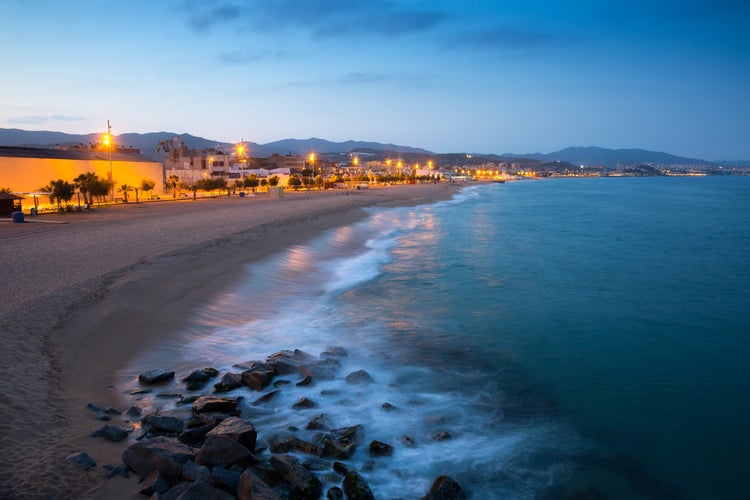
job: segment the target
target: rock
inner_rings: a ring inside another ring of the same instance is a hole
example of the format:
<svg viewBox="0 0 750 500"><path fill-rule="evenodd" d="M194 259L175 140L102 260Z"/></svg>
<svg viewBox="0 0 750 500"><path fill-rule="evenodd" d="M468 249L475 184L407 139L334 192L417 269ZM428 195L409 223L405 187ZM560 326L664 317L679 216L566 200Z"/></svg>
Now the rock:
<svg viewBox="0 0 750 500"><path fill-rule="evenodd" d="M330 434L336 441L344 444L360 442L364 433L364 429L362 425L356 425L332 430Z"/></svg>
<svg viewBox="0 0 750 500"><path fill-rule="evenodd" d="M449 439L453 438L452 437L449 433L445 431L441 431L433 435L432 438L435 441L441 441Z"/></svg>
<svg viewBox="0 0 750 500"><path fill-rule="evenodd" d="M350 471L350 470L347 465L343 463L338 461L334 461L333 466L333 470L337 473L343 476L346 476Z"/></svg>
<svg viewBox="0 0 750 500"><path fill-rule="evenodd" d="M344 348L340 347L329 347L325 351L321 353L320 358L328 358L332 357L335 358L348 357L348 352Z"/></svg>
<svg viewBox="0 0 750 500"><path fill-rule="evenodd" d="M248 370L241 373L241 380L242 384L253 390L260 391L267 387L271 382L274 375L274 371L270 369L268 370Z"/></svg>
<svg viewBox="0 0 750 500"><path fill-rule="evenodd" d="M211 479L211 483L212 485L232 493L236 493L241 473L218 466L213 468Z"/></svg>
<svg viewBox="0 0 750 500"><path fill-rule="evenodd" d="M292 407L294 409L308 409L316 407L317 405L315 402L305 397L303 397L297 401Z"/></svg>
<svg viewBox="0 0 750 500"><path fill-rule="evenodd" d="M429 491L423 500L464 500L466 497L459 484L448 475L443 475L436 479Z"/></svg>
<svg viewBox="0 0 750 500"><path fill-rule="evenodd" d="M292 492L294 497L305 499L319 499L322 494L322 484L319 479L298 462L297 459L289 455L272 455L270 459L271 466L288 482L292 485Z"/></svg>
<svg viewBox="0 0 750 500"><path fill-rule="evenodd" d="M301 464L310 471L318 472L327 471L331 468L330 462L329 461L316 458L311 458L306 460Z"/></svg>
<svg viewBox="0 0 750 500"><path fill-rule="evenodd" d="M203 383L207 381L211 378L210 375L203 370L195 370L181 380L184 382L194 382Z"/></svg>
<svg viewBox="0 0 750 500"><path fill-rule="evenodd" d="M111 415L121 415L122 413L121 411L117 409L112 407L109 407L104 410L105 415L106 414Z"/></svg>
<svg viewBox="0 0 750 500"><path fill-rule="evenodd" d="M370 472L374 470L376 463L376 461L372 459L368 459L363 465L360 470L363 472Z"/></svg>
<svg viewBox="0 0 750 500"><path fill-rule="evenodd" d="M195 456L195 462L200 465L204 465L210 467L220 466L229 467L236 464L244 466L257 462L255 458L249 449L227 435L215 435L211 436L207 436L205 441Z"/></svg>
<svg viewBox="0 0 750 500"><path fill-rule="evenodd" d="M119 426L115 425L109 427L104 431L103 436L106 440L113 442L119 442L127 438L128 434L126 430Z"/></svg>
<svg viewBox="0 0 750 500"><path fill-rule="evenodd" d="M137 417L141 416L141 411L138 407L134 406L131 406L126 413L127 416L133 417Z"/></svg>
<svg viewBox="0 0 750 500"><path fill-rule="evenodd" d="M208 436L217 435L225 435L230 437L244 446L253 453L255 449L257 436L257 432L251 421L235 417L229 417L223 421L207 434Z"/></svg>
<svg viewBox="0 0 750 500"><path fill-rule="evenodd" d="M148 415L142 419L143 425L149 428L154 434L177 434L182 432L184 425L182 419L176 417L168 416Z"/></svg>
<svg viewBox="0 0 750 500"><path fill-rule="evenodd" d="M220 372L216 369L212 367L208 367L201 370L204 371L211 378L217 377L219 373Z"/></svg>
<svg viewBox="0 0 750 500"><path fill-rule="evenodd" d="M146 385L150 385L168 381L174 379L174 371L169 371L161 369L154 369L139 375L139 383Z"/></svg>
<svg viewBox="0 0 750 500"><path fill-rule="evenodd" d="M408 436L403 436L399 439L403 445L407 447L412 448L416 446L414 441Z"/></svg>
<svg viewBox="0 0 750 500"><path fill-rule="evenodd" d="M397 407L388 402L386 402L382 404L381 407L384 411L393 411L397 409Z"/></svg>
<svg viewBox="0 0 750 500"><path fill-rule="evenodd" d="M203 482L210 483L212 475L211 471L208 467L196 464L194 461L190 460L183 465L182 470L181 479L193 482Z"/></svg>
<svg viewBox="0 0 750 500"><path fill-rule="evenodd" d="M271 400L278 394L278 390L274 390L262 396L256 400L251 404L256 405L258 405L264 403L265 403Z"/></svg>
<svg viewBox="0 0 750 500"><path fill-rule="evenodd" d="M349 459L356 450L356 445L353 443L345 443L347 444L340 443L328 437L324 437L322 445L322 456L330 458L341 459Z"/></svg>
<svg viewBox="0 0 750 500"><path fill-rule="evenodd" d="M361 476L355 471L350 471L343 480L343 490L348 500L374 500L374 496L369 486Z"/></svg>
<svg viewBox="0 0 750 500"><path fill-rule="evenodd" d="M104 433L108 430L109 426L108 425L104 425L98 428L89 435L92 437L104 437Z"/></svg>
<svg viewBox="0 0 750 500"><path fill-rule="evenodd" d="M84 470L90 470L96 467L96 463L87 453L83 452L79 452L70 455L66 457L66 460L73 462Z"/></svg>
<svg viewBox="0 0 750 500"><path fill-rule="evenodd" d="M309 442L303 440L295 436L287 436L281 438L277 437L270 440L269 444L269 448L272 453L287 453L291 451L296 451L310 455L319 456L324 452L317 446Z"/></svg>
<svg viewBox="0 0 750 500"><path fill-rule="evenodd" d="M338 487L331 487L327 492L326 496L327 500L344 500L344 494L342 490Z"/></svg>
<svg viewBox="0 0 750 500"><path fill-rule="evenodd" d="M230 500L236 497L229 493L214 487L208 483L202 482L197 482L193 483L187 482L182 482L158 496L158 500Z"/></svg>
<svg viewBox="0 0 750 500"><path fill-rule="evenodd" d="M350 384L356 385L360 385L374 383L373 379L367 371L363 370L359 370L349 374L345 377L345 381Z"/></svg>
<svg viewBox="0 0 750 500"><path fill-rule="evenodd" d="M192 428L180 433L178 436L179 441L186 444L191 446L195 446L201 443L205 440L206 436L215 426L213 425L204 425L204 426Z"/></svg>
<svg viewBox="0 0 750 500"><path fill-rule="evenodd" d="M92 403L86 403L88 404L84 407L96 413L103 411L102 409Z"/></svg>
<svg viewBox="0 0 750 500"><path fill-rule="evenodd" d="M370 443L369 450L370 456L391 456L393 453L393 447L385 443L375 440Z"/></svg>
<svg viewBox="0 0 750 500"><path fill-rule="evenodd" d="M277 388L287 385L291 385L291 381L284 379L280 379L282 380L278 380L273 383L273 386Z"/></svg>
<svg viewBox="0 0 750 500"><path fill-rule="evenodd" d="M313 386L315 383L313 378L311 375L307 375L300 381L295 384L296 386L303 387Z"/></svg>
<svg viewBox="0 0 750 500"><path fill-rule="evenodd" d="M307 423L306 428L308 430L326 430L330 428L331 424L330 420L326 414L320 414L315 417Z"/></svg>
<svg viewBox="0 0 750 500"><path fill-rule="evenodd" d="M240 387L242 384L242 376L240 373L228 372L221 379L214 387L217 392L224 392Z"/></svg>
<svg viewBox="0 0 750 500"><path fill-rule="evenodd" d="M122 478L129 479L128 469L128 465L123 464L117 467L110 465L102 465L103 468L109 472L105 474L105 478L110 478L114 477L118 475L124 477Z"/></svg>
<svg viewBox="0 0 750 500"><path fill-rule="evenodd" d="M209 412L230 413L236 409L237 403L236 399L208 395L199 397L193 404L193 412L197 414Z"/></svg>
<svg viewBox="0 0 750 500"><path fill-rule="evenodd" d="M281 497L272 489L258 476L249 470L244 470L240 476L237 488L237 497L241 500L281 500Z"/></svg>
<svg viewBox="0 0 750 500"><path fill-rule="evenodd" d="M101 410L97 412L95 417L97 420L104 421L109 421L112 419L103 411Z"/></svg>
<svg viewBox="0 0 750 500"><path fill-rule="evenodd" d="M122 457L123 462L139 475L145 476L155 469L161 470L171 477L177 478L181 475L183 464L194 458L195 454L192 449L174 439L161 436L144 440L131 445L123 452Z"/></svg>
<svg viewBox="0 0 750 500"><path fill-rule="evenodd" d="M144 480L141 484L141 486L139 493L147 496L151 496L155 493L162 493L166 491L171 487L169 479L162 471L155 469Z"/></svg>

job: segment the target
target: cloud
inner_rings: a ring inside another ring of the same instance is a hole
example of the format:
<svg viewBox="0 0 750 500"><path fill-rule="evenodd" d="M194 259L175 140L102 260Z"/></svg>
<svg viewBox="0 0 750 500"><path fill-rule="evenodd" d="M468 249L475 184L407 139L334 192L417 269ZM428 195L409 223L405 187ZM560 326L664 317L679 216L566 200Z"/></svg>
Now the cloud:
<svg viewBox="0 0 750 500"><path fill-rule="evenodd" d="M230 65L240 65L253 63L266 60L279 60L283 59L288 55L283 51L276 51L266 50L253 53L238 51L226 51L218 54L218 61L223 64Z"/></svg>
<svg viewBox="0 0 750 500"><path fill-rule="evenodd" d="M187 14L189 26L196 31L206 31L217 26L236 24L238 28L247 28L261 32L274 32L282 30L293 30L306 33L311 36L332 38L354 34L379 37L404 35L431 30L448 19L447 13L438 9L408 6L389 0L374 2L367 0L222 0L208 1L184 0L183 11Z"/></svg>
<svg viewBox="0 0 750 500"><path fill-rule="evenodd" d="M467 47L481 49L497 49L517 51L568 45L574 43L576 38L571 35L561 36L547 32L510 26L474 30L458 33L443 39L443 46L447 49L455 49Z"/></svg>
<svg viewBox="0 0 750 500"><path fill-rule="evenodd" d="M84 121L83 117L63 115L28 115L26 116L21 116L7 119L6 122L12 124L36 125L46 123L59 121L66 122L75 122Z"/></svg>

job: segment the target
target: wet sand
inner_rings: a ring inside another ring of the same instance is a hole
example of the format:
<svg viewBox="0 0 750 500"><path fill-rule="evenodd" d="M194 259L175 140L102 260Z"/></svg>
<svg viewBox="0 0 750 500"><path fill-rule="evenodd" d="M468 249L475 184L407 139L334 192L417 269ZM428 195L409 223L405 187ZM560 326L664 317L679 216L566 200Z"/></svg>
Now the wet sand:
<svg viewBox="0 0 750 500"><path fill-rule="evenodd" d="M177 333L192 309L233 283L242 264L271 255L287 246L309 240L327 229L353 222L365 216L362 207L375 205L388 206L421 204L450 197L459 187L451 184L423 184L361 190L287 193L281 201L262 196L190 200L133 204L37 218L44 221L26 224L0 223L1 277L5 287L0 312L0 489L6 498L137 498L135 480L105 479L100 465L118 465L126 443L110 443L88 435L102 424L84 407L90 402L100 407L122 407L114 385L114 373L151 343ZM64 460L66 456L84 450L96 460L97 467L87 472Z"/></svg>

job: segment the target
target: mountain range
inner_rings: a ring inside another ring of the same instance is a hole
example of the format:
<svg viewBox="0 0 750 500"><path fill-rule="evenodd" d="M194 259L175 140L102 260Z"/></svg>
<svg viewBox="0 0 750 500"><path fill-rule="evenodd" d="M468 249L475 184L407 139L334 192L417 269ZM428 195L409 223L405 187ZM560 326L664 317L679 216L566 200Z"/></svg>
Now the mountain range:
<svg viewBox="0 0 750 500"><path fill-rule="evenodd" d="M675 165L707 165L750 166L750 161L714 162L641 149L611 149L596 147L569 147L556 152L524 154L513 153L497 154L470 154L477 159L489 162L520 160L532 160L542 162L564 161L575 165L615 167L640 164ZM307 155L311 150L321 154L369 151L415 155L428 155L435 158L468 156L466 153L446 155L436 154L424 149L376 142L354 141L334 142L317 138L303 139L288 139L262 144L244 141L252 156L263 157L273 154L292 154ZM126 133L115 136L115 141L119 146L139 148L145 156L160 160L167 154L157 150L159 143L179 136L189 148L231 150L237 145L186 134L162 131L147 133ZM101 142L102 134L72 134L50 131L32 131L0 128L0 146L14 146L48 148Z"/></svg>

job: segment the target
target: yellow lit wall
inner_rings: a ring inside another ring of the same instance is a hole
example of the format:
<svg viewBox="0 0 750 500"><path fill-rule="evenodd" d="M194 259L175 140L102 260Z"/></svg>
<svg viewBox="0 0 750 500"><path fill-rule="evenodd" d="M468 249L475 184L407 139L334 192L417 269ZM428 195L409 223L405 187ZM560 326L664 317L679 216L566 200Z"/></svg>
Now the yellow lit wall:
<svg viewBox="0 0 750 500"><path fill-rule="evenodd" d="M35 158L0 157L0 187L9 188L14 192L25 193L38 191L52 180L62 179L72 183L74 178L83 173L92 172L105 179L109 179L110 165L109 160L83 160ZM125 183L134 187L140 186L142 179L147 178L155 182L156 186L152 193L156 195L164 195L162 164L158 162L142 162L112 161L112 169L115 189Z"/></svg>

